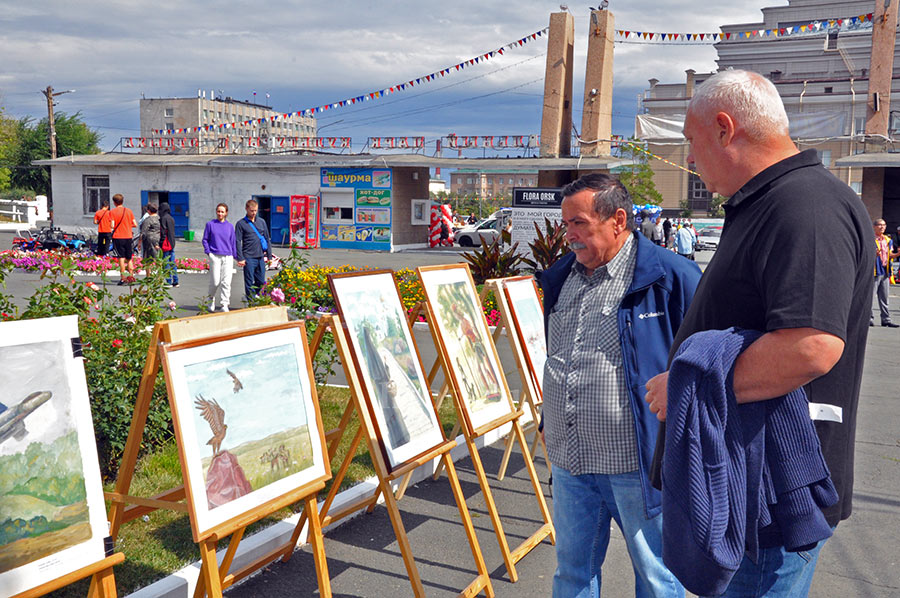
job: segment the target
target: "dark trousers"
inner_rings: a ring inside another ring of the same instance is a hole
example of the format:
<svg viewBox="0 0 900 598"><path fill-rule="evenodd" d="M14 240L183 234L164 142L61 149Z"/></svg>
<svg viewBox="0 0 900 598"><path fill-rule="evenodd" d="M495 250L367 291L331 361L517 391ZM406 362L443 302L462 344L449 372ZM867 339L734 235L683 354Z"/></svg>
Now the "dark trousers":
<svg viewBox="0 0 900 598"><path fill-rule="evenodd" d="M249 299L258 295L260 289L265 283L265 279L266 265L264 257L245 257L245 264L243 268L243 273L245 288L245 296Z"/></svg>
<svg viewBox="0 0 900 598"><path fill-rule="evenodd" d="M103 256L107 254L111 245L112 233L98 233L97 252L97 256Z"/></svg>

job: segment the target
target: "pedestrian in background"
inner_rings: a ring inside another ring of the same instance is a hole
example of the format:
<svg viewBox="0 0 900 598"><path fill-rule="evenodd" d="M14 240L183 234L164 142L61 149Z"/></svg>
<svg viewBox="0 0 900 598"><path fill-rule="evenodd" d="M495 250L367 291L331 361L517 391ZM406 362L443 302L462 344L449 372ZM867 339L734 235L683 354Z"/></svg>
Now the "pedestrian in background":
<svg viewBox="0 0 900 598"><path fill-rule="evenodd" d="M235 230L233 225L227 221L228 207L226 203L219 203L216 207L216 218L206 223L202 239L202 244L209 261L209 292L210 300L209 311L214 312L218 303L224 313L230 310L230 297L235 255Z"/></svg>
<svg viewBox="0 0 900 598"><path fill-rule="evenodd" d="M694 251L696 243L696 236L689 224L681 224L678 228L675 234L675 249L678 254L692 261L696 260L695 259Z"/></svg>
<svg viewBox="0 0 900 598"><path fill-rule="evenodd" d="M900 324L892 323L889 307L889 291L892 268L892 260L900 256L900 251L895 251L892 239L885 233L887 226L885 220L879 218L874 221L873 225L876 245L875 273L875 291L880 313L881 327L898 328ZM869 320L869 326L875 326L874 309Z"/></svg>
<svg viewBox="0 0 900 598"><path fill-rule="evenodd" d="M101 206L94 216L94 221L98 228L97 256L105 256L108 252L112 238L112 226L110 217L109 200L105 199L101 201Z"/></svg>
<svg viewBox="0 0 900 598"><path fill-rule="evenodd" d="M171 287L179 287L179 281L175 259L174 250L176 242L175 225L174 219L171 215L170 206L168 202L162 202L159 207L159 213L161 233L160 247L169 275L165 282Z"/></svg>
<svg viewBox="0 0 900 598"><path fill-rule="evenodd" d="M116 194L112 197L114 206L109 215L112 226L112 241L118 257L120 277L119 286L135 282L133 262L134 243L132 229L137 227L133 212L124 206L124 198L122 194Z"/></svg>
<svg viewBox="0 0 900 598"><path fill-rule="evenodd" d="M160 248L161 228L157 205L149 202L146 207L147 211L147 216L141 222L140 227L141 235L143 264L146 275L149 275L152 267L152 261L159 257Z"/></svg>
<svg viewBox="0 0 900 598"><path fill-rule="evenodd" d="M258 214L258 203L251 199L245 203L246 216L239 221L235 227L235 244L237 264L243 268L245 292L245 297L248 302L258 295L260 289L265 285L266 269L266 259L271 260L273 256L271 246L271 241L266 223Z"/></svg>

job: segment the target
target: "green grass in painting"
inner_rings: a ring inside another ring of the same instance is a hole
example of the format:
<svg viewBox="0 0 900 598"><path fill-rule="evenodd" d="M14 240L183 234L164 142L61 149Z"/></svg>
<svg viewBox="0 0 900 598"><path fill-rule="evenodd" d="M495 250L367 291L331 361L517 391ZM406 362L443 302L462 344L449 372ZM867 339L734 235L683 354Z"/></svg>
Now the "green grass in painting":
<svg viewBox="0 0 900 598"><path fill-rule="evenodd" d="M173 511L157 510L148 515L146 521L140 518L122 525L116 544L116 550L125 553L126 561L115 568L116 583L119 595L123 596L149 584L199 559L199 551L193 541L188 514ZM181 466L176 445L173 443L141 459L131 485L130 494L145 497L152 496L182 484ZM337 427L350 399L349 391L343 388L329 387L317 387L322 417L326 431ZM371 458L364 440L357 449L341 486L342 491L374 475ZM347 452L358 427L358 418L354 415L331 462L332 473L336 474ZM300 504L283 509L247 528L245 537L290 516L301 509ZM446 397L438 414L446 435L449 436L457 418L452 398ZM52 598L81 598L87 594L88 582L83 581L48 595ZM331 479L319 499L323 499L331 486ZM116 484L110 484L105 489L111 492ZM222 541L218 548L227 547L227 541Z"/></svg>

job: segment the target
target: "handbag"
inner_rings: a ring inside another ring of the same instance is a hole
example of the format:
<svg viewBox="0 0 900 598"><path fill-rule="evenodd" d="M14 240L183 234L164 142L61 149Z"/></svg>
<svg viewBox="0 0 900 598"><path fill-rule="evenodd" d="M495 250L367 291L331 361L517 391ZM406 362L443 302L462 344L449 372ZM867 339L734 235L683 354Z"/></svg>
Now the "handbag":
<svg viewBox="0 0 900 598"><path fill-rule="evenodd" d="M163 239L161 246L162 251L171 251L173 248L169 240L168 235L166 235Z"/></svg>

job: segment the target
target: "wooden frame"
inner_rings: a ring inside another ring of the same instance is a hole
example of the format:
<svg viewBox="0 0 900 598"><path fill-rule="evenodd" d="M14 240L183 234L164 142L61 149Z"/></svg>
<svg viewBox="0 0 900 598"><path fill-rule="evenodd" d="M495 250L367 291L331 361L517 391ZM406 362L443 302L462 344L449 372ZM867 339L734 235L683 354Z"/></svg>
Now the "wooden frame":
<svg viewBox="0 0 900 598"><path fill-rule="evenodd" d="M463 270L468 284L468 293L475 297L474 282L467 265L431 266L417 268L425 290L428 320L438 357L429 374L429 381L433 382L439 368L443 368L445 383L439 392L439 400L447 388L451 389L460 420L464 420L463 430L469 452L510 580L514 582L518 580L515 564L527 554L545 538L549 537L551 543L555 543L555 533L550 515L519 419L524 413L513 408L509 390L501 368L493 339L487 334L487 344L496 361L500 381L511 410L510 413L478 427L473 427L468 419L464 419L468 408L459 378L453 373L443 331L436 323L435 297L422 274L438 270ZM476 442L477 438L506 424L511 424L511 432L519 442L524 460L544 523L539 529L514 549L510 550L507 540L479 454ZM479 302L480 322L484 330L489 329ZM455 279L463 278L458 274Z"/></svg>
<svg viewBox="0 0 900 598"><path fill-rule="evenodd" d="M478 436L504 422L510 421L508 417L516 412L488 326L482 310L468 266L464 264L420 267L417 270L425 292L429 323L440 342L439 346L444 357L444 373L460 403L460 419L470 435ZM442 302L446 303L452 313L448 314L435 306Z"/></svg>
<svg viewBox="0 0 900 598"><path fill-rule="evenodd" d="M133 496L129 494L160 363L160 343L180 343L239 333L288 322L287 309L282 306L268 306L157 322L153 331L120 468L115 491L104 493L111 504L108 516L111 536L115 539L122 524L160 508L188 512L185 484L149 498ZM311 487L295 490L262 505L254 512L211 530L200 542L201 570L194 596L199 598L205 594L215 598L221 598L223 590L294 549L304 520L300 520L292 540L236 571L229 571L246 526L271 513L302 500L310 521L309 539L313 553L321 597L331 597L331 592L315 494L325 488L322 480ZM216 548L218 541L230 535L231 539L221 564L217 563ZM92 593L98 582L94 579L91 588Z"/></svg>
<svg viewBox="0 0 900 598"><path fill-rule="evenodd" d="M432 450L446 441L421 363L421 357L402 305L399 289L390 269L328 276L329 285L340 315L345 335L352 349L353 363L367 407L370 412L384 457L391 471Z"/></svg>
<svg viewBox="0 0 900 598"><path fill-rule="evenodd" d="M513 306L507 283L526 284L533 289L539 310L542 315L542 307L538 298L536 285L532 276L485 280L481 295L483 300L488 292L493 292L499 308L500 318L492 337L496 343L505 328L513 355L519 371L522 388L517 404L520 409L527 405L531 418L523 427L523 431L533 430L534 436L531 447L532 454L541 446L548 468L550 464L546 446L538 429L540 421L542 403L541 378L542 372L537 372L522 330L523 321ZM514 435L511 431L506 438L505 450L497 475L498 480L504 479L514 442ZM543 319L540 326L543 330Z"/></svg>
<svg viewBox="0 0 900 598"><path fill-rule="evenodd" d="M261 506L290 492L320 486L331 477L304 322L300 321L175 344L162 343L160 350L185 484L185 491L195 543L219 529L233 529L234 522L245 519ZM280 448L273 446L260 457L258 448L245 456L243 468L232 451L241 447L259 445L263 433L267 439L282 431ZM219 411L225 424L220 432L204 446L201 442L216 429L201 417L200 401L205 403L204 411ZM222 474L229 474L227 487L215 504L210 488L214 468ZM248 466L258 466L258 483L252 488L245 471ZM211 454L209 466L202 465L198 448ZM229 418L217 401L238 412ZM276 413L280 423L257 420ZM305 435L307 441L295 442L297 434ZM233 441L229 438L242 433L242 427L249 430ZM266 458L276 448L283 452ZM297 449L307 450L309 455L299 454ZM245 483L241 489L234 477ZM277 426L293 426L283 430ZM240 490L247 494L235 496Z"/></svg>
<svg viewBox="0 0 900 598"><path fill-rule="evenodd" d="M95 563L79 569L59 578L52 580L13 596L10 598L37 598L63 588L88 577L93 578L87 598L117 598L117 593L113 570L113 566L120 564L124 561L124 553L115 553Z"/></svg>
<svg viewBox="0 0 900 598"><path fill-rule="evenodd" d="M82 359L77 316L72 316L0 322L0 385L3 389L0 428L0 522L4 533L0 545L0 592L3 596L32 592L52 579L63 585L81 577L73 576L73 572L95 571L107 558L105 507L87 384Z"/></svg>
<svg viewBox="0 0 900 598"><path fill-rule="evenodd" d="M329 443L329 459L333 459L354 412L359 416L359 427L349 447L320 512L318 526L324 527L362 509L372 512L380 497L384 497L385 506L388 512L414 594L418 598L423 598L425 593L405 530L397 503L405 491L411 475L415 469L438 458L445 468L476 566L477 576L458 596L463 597L475 596L483 590L487 598L492 598L494 594L490 579L450 453L456 445L455 440L445 440L431 450L391 470L380 445L381 441L358 376L354 353L339 315L324 315L320 319L311 344L311 352L315 355L326 333L331 332L348 382L351 398L338 427L325 433ZM379 484L374 492L342 507L339 511L331 514L330 509L361 440L365 437ZM304 511L295 530L292 543L299 539L300 529L307 515ZM292 551L285 550L283 561L289 560ZM392 485L396 480L401 480L396 493Z"/></svg>

